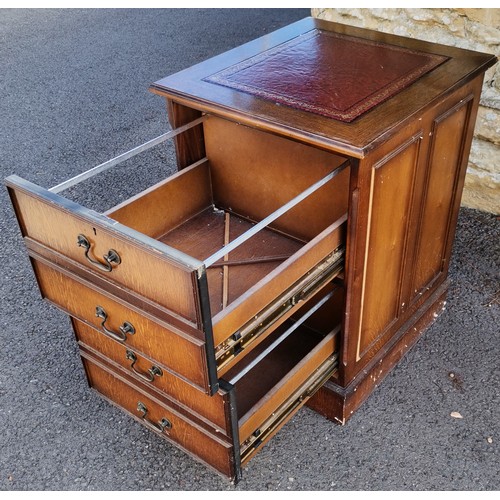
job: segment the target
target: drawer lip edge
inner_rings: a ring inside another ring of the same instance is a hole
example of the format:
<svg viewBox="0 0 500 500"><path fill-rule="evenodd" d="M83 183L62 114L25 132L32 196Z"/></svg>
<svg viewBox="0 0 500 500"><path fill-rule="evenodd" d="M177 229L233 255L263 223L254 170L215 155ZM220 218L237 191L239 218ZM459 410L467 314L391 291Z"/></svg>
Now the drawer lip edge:
<svg viewBox="0 0 500 500"><path fill-rule="evenodd" d="M203 433L207 434L213 439L219 442L226 447L233 447L228 438L225 434L215 434L215 429L211 432L202 425L181 412L176 407L180 403L172 402L174 406L170 406L169 402L163 400L168 398L162 394L159 394L157 390L152 391L148 388L143 387L141 382L135 380L127 380L130 376L123 370L119 371L109 367L102 361L101 357L97 358L94 353L90 352L80 348L79 351L80 356L88 360L118 379L132 389L142 394L160 406L166 408L173 413L179 418L194 426ZM193 417L202 421L207 420L197 414ZM212 427L215 424L210 423Z"/></svg>
<svg viewBox="0 0 500 500"><path fill-rule="evenodd" d="M171 329L173 333L192 343L198 347L202 347L206 341L198 337L185 332L180 328L141 309L108 291L102 288L93 282L86 279L73 272L69 269L61 266L42 255L28 245L26 246L29 257L36 260L62 274L66 277L73 280L97 293L102 295L124 307L132 309L138 314L159 325L159 327Z"/></svg>
<svg viewBox="0 0 500 500"><path fill-rule="evenodd" d="M88 208L27 180L14 174L7 177L4 181L8 189L17 190L34 197L46 204L59 206L58 208L76 218L89 220L112 234L112 236L123 240L160 259L167 259L176 265L185 268L190 272L198 272L204 267L204 263L195 258L146 235L124 225L94 210Z"/></svg>
<svg viewBox="0 0 500 500"><path fill-rule="evenodd" d="M229 438L228 433L221 427L191 408L179 401L174 397L169 395L158 388L153 386L147 386L147 392L153 397L157 393L157 398L161 404L167 405L171 402L174 407L178 405L181 411L175 410L188 420L196 423L195 420L199 420L201 422L206 422L207 427L211 428L213 432L218 432L217 436L224 436ZM80 355L84 357L90 358L93 362L96 361L111 373L116 376L123 374L120 378L124 380L129 385L133 385L135 389L144 383L136 379L122 367L112 360L88 345L81 341L78 341L79 351ZM200 396L212 397L200 391ZM180 379L184 382L189 383L185 379ZM162 398L169 402L163 403ZM191 415L196 419L191 421ZM131 381L126 380L130 377ZM177 376L175 373L171 375ZM146 391L146 386L143 390Z"/></svg>

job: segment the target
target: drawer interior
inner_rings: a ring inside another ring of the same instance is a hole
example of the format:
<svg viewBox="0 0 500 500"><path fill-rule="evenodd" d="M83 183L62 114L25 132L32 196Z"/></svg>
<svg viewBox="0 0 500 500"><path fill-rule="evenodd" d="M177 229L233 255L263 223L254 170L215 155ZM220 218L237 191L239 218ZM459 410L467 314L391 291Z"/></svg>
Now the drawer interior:
<svg viewBox="0 0 500 500"><path fill-rule="evenodd" d="M340 156L209 115L203 123L207 157L186 168L113 208L103 215L15 176L9 178L7 184L31 256L44 262L55 263L84 285L93 285L124 304L130 303L167 326L178 337L193 339L202 357L197 356L197 375L188 379L211 393L217 390L217 380L237 364L243 353L247 354L316 294L330 279L342 272L350 175L350 163ZM51 300L72 312L76 307L55 290ZM88 311L75 317L87 321Z"/></svg>
<svg viewBox="0 0 500 500"><path fill-rule="evenodd" d="M311 389L322 384L318 381L333 374L336 369L341 317L340 310L343 298L343 289L333 284L329 284L305 307L288 319L276 329L271 334L224 375L224 379L229 382L234 389L238 418L239 436L243 456L263 442L288 420L313 392Z"/></svg>
<svg viewBox="0 0 500 500"><path fill-rule="evenodd" d="M140 231L200 261L204 261L253 227L259 220L251 219L247 213L236 213L221 192L216 193L217 187L212 176L213 168L211 162L204 162L177 174L137 197L109 211L107 215L127 226ZM320 226L318 233L307 237L302 230L302 217L282 230L279 223L282 217L289 217L288 212L269 226L264 228L237 247L208 266L207 271L211 313L215 316L298 251L327 227ZM348 179L347 172L343 172L330 182L335 186L328 186L329 196L334 197L348 189L343 186ZM325 209L329 216L328 221L331 225L346 213L347 205L338 215L326 204ZM310 185L320 179L323 172L311 172ZM273 190L279 190L279 183L273 177L269 181ZM182 210L178 205L172 210L173 200L181 204L187 200ZM148 209L155 201L155 207L152 214ZM317 196L324 196L323 187ZM244 189L240 197L246 197ZM316 198L315 192L309 198ZM149 217L155 219L148 222Z"/></svg>
<svg viewBox="0 0 500 500"><path fill-rule="evenodd" d="M238 413L243 417L252 412L254 407L258 406L259 401L275 387L311 351L320 344L331 330L333 325L338 325L338 322L325 322L319 323L319 317L324 314L324 310L318 312L299 326L282 342L235 383ZM225 374L225 378L230 378L248 367L264 352L291 327L295 324L298 318L293 315L238 363L234 368ZM334 298L328 303L331 309Z"/></svg>
<svg viewBox="0 0 500 500"><path fill-rule="evenodd" d="M271 303L343 244L348 200L349 168L342 157L228 122L214 117L209 117L204 124L207 158L183 170L107 212L107 216L206 264L207 290L215 346L219 346ZM335 176L301 199L303 193L335 170ZM242 242L224 253L224 248L243 238ZM282 207L299 198L297 203L281 212ZM256 227L279 212L265 227Z"/></svg>
<svg viewBox="0 0 500 500"><path fill-rule="evenodd" d="M265 228L256 235L245 242L224 258L219 260L206 269L209 287L211 312L214 315L220 312L302 247L303 243L288 235ZM252 227L254 223L227 210L211 205L181 225L162 236L159 240L200 260L205 260L221 248L225 242L229 243Z"/></svg>
<svg viewBox="0 0 500 500"><path fill-rule="evenodd" d="M306 355L324 339L326 333L311 328L306 324L299 327L275 349L235 384L236 389L238 413L243 417L247 414L251 414L254 407L258 406L259 401L272 390L275 385L285 378L287 373L293 369ZM248 355L243 360L245 365L253 361L260 354L288 328L294 324L289 319ZM242 370L245 366L239 366L237 368Z"/></svg>

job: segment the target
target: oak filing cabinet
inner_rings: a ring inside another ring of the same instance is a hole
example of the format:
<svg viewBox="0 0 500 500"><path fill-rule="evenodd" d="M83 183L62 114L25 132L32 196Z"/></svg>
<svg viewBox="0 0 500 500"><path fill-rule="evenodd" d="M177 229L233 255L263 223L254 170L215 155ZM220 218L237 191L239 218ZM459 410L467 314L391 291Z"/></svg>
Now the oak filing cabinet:
<svg viewBox="0 0 500 500"><path fill-rule="evenodd" d="M497 61L494 56L307 18L151 85L151 91L165 98L173 131L135 150L49 190L12 175L6 182L42 296L70 315L90 386L152 430L232 480L241 478L241 466L305 404L343 425L443 308L447 289L447 272L484 72ZM175 140L179 172L103 214L97 213L60 196L59 191L169 137Z"/></svg>

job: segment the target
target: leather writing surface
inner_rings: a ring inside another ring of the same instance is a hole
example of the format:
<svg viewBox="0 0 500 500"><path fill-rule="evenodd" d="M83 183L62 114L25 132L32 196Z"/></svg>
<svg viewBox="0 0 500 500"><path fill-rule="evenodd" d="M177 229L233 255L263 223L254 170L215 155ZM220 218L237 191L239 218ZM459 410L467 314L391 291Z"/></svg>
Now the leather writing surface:
<svg viewBox="0 0 500 500"><path fill-rule="evenodd" d="M444 56L412 50L359 38L314 29L307 33L207 77L204 80L270 100L279 105L285 105L343 121L350 122L373 107L388 99L448 59Z"/></svg>

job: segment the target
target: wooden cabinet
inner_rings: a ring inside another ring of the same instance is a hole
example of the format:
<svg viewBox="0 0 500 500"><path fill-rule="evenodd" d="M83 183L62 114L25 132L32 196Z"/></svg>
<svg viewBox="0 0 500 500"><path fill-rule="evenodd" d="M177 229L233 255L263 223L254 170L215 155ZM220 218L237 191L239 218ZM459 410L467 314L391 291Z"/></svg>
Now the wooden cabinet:
<svg viewBox="0 0 500 500"><path fill-rule="evenodd" d="M45 189L12 175L6 181L42 296L69 314L91 387L157 433L234 481L241 476L241 467L304 403L332 420L344 423L443 309L447 286L447 271L484 71L496 61L492 56L330 23L309 18L152 84L151 90L165 98L176 144L179 172L100 215L57 194L65 185Z"/></svg>

